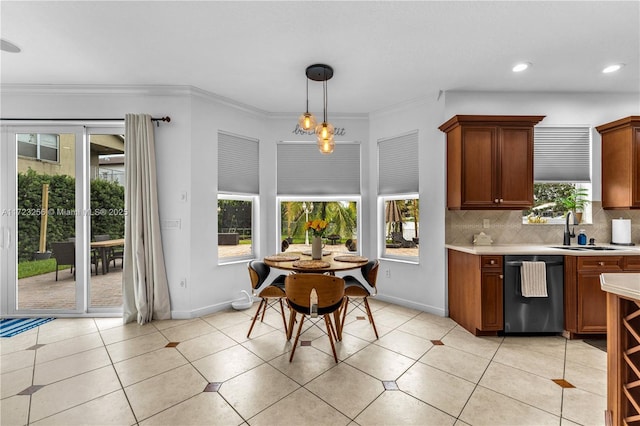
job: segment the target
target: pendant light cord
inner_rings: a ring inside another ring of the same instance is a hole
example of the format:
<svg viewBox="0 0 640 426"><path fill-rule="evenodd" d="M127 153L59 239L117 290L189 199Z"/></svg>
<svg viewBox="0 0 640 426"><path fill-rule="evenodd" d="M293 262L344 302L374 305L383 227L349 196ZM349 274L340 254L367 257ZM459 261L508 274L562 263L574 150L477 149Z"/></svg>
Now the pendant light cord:
<svg viewBox="0 0 640 426"><path fill-rule="evenodd" d="M309 78L307 78L306 81L306 112L309 113L309 101L308 90L308 86Z"/></svg>

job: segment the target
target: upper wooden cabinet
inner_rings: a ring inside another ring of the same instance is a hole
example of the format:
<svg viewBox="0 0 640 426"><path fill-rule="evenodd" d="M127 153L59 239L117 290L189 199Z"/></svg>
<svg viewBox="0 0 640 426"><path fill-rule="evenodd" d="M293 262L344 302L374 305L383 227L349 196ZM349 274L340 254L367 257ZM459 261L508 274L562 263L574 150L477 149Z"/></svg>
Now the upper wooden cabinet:
<svg viewBox="0 0 640 426"><path fill-rule="evenodd" d="M635 209L640 208L640 116L631 116L596 127L598 131L602 136L602 206L606 209Z"/></svg>
<svg viewBox="0 0 640 426"><path fill-rule="evenodd" d="M447 208L452 209L491 209L518 210L530 208L533 204L533 127L545 116L524 116L456 115L438 128L447 134Z"/></svg>

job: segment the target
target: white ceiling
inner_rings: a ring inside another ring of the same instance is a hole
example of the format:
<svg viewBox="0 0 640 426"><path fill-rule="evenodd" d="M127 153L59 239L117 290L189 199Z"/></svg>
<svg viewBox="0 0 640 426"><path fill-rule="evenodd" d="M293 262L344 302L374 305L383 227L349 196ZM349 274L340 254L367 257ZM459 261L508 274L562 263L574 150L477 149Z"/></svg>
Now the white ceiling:
<svg viewBox="0 0 640 426"><path fill-rule="evenodd" d="M303 112L305 100L305 67L318 62L331 65L336 72L328 84L329 112L366 113L424 96L436 96L440 90L608 92L640 92L640 1L469 2L449 1L380 2L354 1L214 2L210 1L128 2L96 1L0 1L1 37L21 47L22 53L1 52L0 81L4 84L155 85L189 85L270 112ZM310 110L321 112L321 83L310 82ZM627 64L619 73L605 75L600 72L605 65L618 62ZM518 61L529 61L534 65L524 73L512 74L511 67Z"/></svg>

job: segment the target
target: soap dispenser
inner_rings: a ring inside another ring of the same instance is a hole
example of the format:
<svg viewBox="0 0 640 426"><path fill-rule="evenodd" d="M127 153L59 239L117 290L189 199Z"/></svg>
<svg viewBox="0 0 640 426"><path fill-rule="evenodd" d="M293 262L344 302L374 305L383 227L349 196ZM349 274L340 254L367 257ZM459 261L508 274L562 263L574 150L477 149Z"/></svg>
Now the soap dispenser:
<svg viewBox="0 0 640 426"><path fill-rule="evenodd" d="M578 245L586 245L587 243L587 237L584 229L580 229L579 233L577 237L577 241Z"/></svg>

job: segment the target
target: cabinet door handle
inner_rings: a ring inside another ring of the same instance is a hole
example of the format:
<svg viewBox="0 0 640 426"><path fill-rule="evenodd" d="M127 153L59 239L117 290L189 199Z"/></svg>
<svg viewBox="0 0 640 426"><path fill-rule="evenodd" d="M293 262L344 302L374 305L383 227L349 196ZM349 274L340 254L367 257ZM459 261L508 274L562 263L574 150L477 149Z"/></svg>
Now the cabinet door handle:
<svg viewBox="0 0 640 426"><path fill-rule="evenodd" d="M499 202L502 203L505 201L501 198Z"/></svg>
<svg viewBox="0 0 640 426"><path fill-rule="evenodd" d="M601 266L604 266L605 264L605 262L601 261L597 263Z"/></svg>
<svg viewBox="0 0 640 426"><path fill-rule="evenodd" d="M498 278L503 279L503 275L502 274L498 276L500 277Z"/></svg>
<svg viewBox="0 0 640 426"><path fill-rule="evenodd" d="M490 264L493 265L496 263L495 260L490 260Z"/></svg>
<svg viewBox="0 0 640 426"><path fill-rule="evenodd" d="M494 203L499 203L499 199L495 198L497 199L494 199Z"/></svg>

